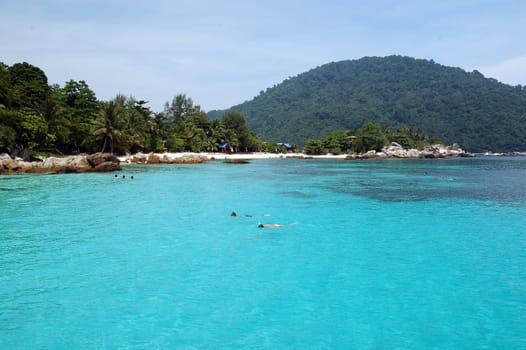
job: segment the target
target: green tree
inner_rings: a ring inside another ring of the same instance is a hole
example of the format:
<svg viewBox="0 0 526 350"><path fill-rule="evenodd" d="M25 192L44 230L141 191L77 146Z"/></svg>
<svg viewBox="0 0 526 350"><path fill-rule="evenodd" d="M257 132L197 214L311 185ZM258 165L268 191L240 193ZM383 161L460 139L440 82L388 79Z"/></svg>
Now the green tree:
<svg viewBox="0 0 526 350"><path fill-rule="evenodd" d="M8 110L4 106L0 106L0 152L12 153L16 141L17 135L16 130L20 121L20 113L15 111Z"/></svg>
<svg viewBox="0 0 526 350"><path fill-rule="evenodd" d="M350 135L349 131L332 131L323 138L323 145L325 149L329 152L333 154L340 154L343 152L347 152L350 148Z"/></svg>
<svg viewBox="0 0 526 350"><path fill-rule="evenodd" d="M0 106L4 105L3 106L10 109L12 98L12 88L9 75L9 71L8 67L4 63L0 62Z"/></svg>
<svg viewBox="0 0 526 350"><path fill-rule="evenodd" d="M135 153L139 151L150 150L151 140L151 135L152 117L153 113L148 106L146 108L147 101L132 99L128 104L131 111L129 121L129 132L134 136L129 147L129 152Z"/></svg>
<svg viewBox="0 0 526 350"><path fill-rule="evenodd" d="M95 124L92 132L96 139L97 140L102 140L102 145L101 152L105 152L109 145L110 153L114 153L114 142L120 140L122 136L121 123L122 110L116 101L111 99L111 101L103 103L103 107L100 111L98 118L95 120Z"/></svg>
<svg viewBox="0 0 526 350"><path fill-rule="evenodd" d="M169 133L168 130L168 122L163 112L158 113L154 113L153 117L148 122L149 144L149 150L156 152L162 152L167 150L166 145Z"/></svg>
<svg viewBox="0 0 526 350"><path fill-rule="evenodd" d="M306 145L304 148L304 152L309 155L318 155L325 154L326 152L323 146L323 144L322 140L318 139L311 139L309 140L308 140Z"/></svg>
<svg viewBox="0 0 526 350"><path fill-rule="evenodd" d="M19 139L22 145L27 148L31 151L36 150L40 147L47 145L51 137L48 133L48 126L44 118L40 115L28 113L29 114L22 114L22 120L20 124ZM24 158L28 158L25 155Z"/></svg>
<svg viewBox="0 0 526 350"><path fill-rule="evenodd" d="M200 112L200 106L194 104L192 99L188 97L184 94L177 94L173 99L170 104L165 102L165 108L164 113L167 118L171 124L177 124L182 122L188 116Z"/></svg>
<svg viewBox="0 0 526 350"><path fill-rule="evenodd" d="M5 125L1 124L0 125L0 153L7 152L7 153L11 153L11 149L15 142L16 138L16 133L14 129Z"/></svg>
<svg viewBox="0 0 526 350"><path fill-rule="evenodd" d="M384 135L381 129L381 126L377 123L368 122L362 129L357 130L356 134L356 138L353 144L355 152L366 152L370 150L374 150L379 151L385 146L386 140Z"/></svg>
<svg viewBox="0 0 526 350"><path fill-rule="evenodd" d="M209 128L207 133L208 137L207 144L207 150L212 151L217 150L217 146L226 142L226 129L222 121L218 120L212 120L210 124L210 128Z"/></svg>
<svg viewBox="0 0 526 350"><path fill-rule="evenodd" d="M122 131L120 140L115 146L116 153L125 153L130 152L134 153L148 150L151 143L150 137L150 133L152 129L151 118L152 113L148 107L146 107L147 102L143 100L138 101L132 97L127 97L119 94L114 100L122 114L120 124Z"/></svg>
<svg viewBox="0 0 526 350"><path fill-rule="evenodd" d="M100 103L97 99L94 92L90 89L87 83L83 80L79 81L69 80L60 91L61 95L61 103L65 120L63 126L69 130L63 132L64 138L58 138L58 146L63 149L68 153L90 151L87 146L90 142L92 126L100 111Z"/></svg>
<svg viewBox="0 0 526 350"><path fill-rule="evenodd" d="M222 121L227 131L225 136L230 136L228 142L233 146L239 149L240 148L246 151L250 145L249 142L251 136L247 125L244 117L241 113L237 112L228 112L223 116Z"/></svg>
<svg viewBox="0 0 526 350"><path fill-rule="evenodd" d="M193 118L187 118L182 124L181 133L184 139L185 145L185 150L193 152L199 152L205 149L206 145L207 137L205 132L203 128L198 125L198 120Z"/></svg>
<svg viewBox="0 0 526 350"><path fill-rule="evenodd" d="M34 113L27 108L22 111L10 110L2 107L0 110L0 147L12 155L21 157L28 160L31 152L36 150L41 147L48 144L52 136L48 132L48 125L42 116Z"/></svg>
<svg viewBox="0 0 526 350"><path fill-rule="evenodd" d="M16 109L25 108L37 113L41 112L46 99L49 93L48 81L44 72L39 68L28 63L25 62L21 63L17 63L8 68L10 81L12 89L12 107Z"/></svg>
<svg viewBox="0 0 526 350"><path fill-rule="evenodd" d="M52 85L50 88L50 92L45 100L42 111L44 119L48 126L49 138L49 144L44 146L53 148L57 153L64 153L64 147L69 141L71 132L69 123L64 114L64 107L62 103L62 99L61 88L57 85Z"/></svg>

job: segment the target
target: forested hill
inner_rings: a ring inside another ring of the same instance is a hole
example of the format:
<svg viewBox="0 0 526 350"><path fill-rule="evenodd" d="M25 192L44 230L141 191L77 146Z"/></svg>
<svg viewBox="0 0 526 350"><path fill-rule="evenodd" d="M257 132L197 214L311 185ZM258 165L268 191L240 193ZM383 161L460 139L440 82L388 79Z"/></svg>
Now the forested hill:
<svg viewBox="0 0 526 350"><path fill-rule="evenodd" d="M251 130L263 139L304 144L307 139L321 137L331 131L359 128L369 121L380 123L385 128L411 127L420 128L426 133L433 134L447 143L457 142L468 151L503 151L526 150L526 88L519 86L513 87L485 77L477 71L467 72L459 68L446 67L432 61L398 56L392 56L383 58L373 57L330 63L288 79L278 85L268 89L252 100L228 109L243 113ZM225 111L213 111L208 114L213 118L219 118Z"/></svg>

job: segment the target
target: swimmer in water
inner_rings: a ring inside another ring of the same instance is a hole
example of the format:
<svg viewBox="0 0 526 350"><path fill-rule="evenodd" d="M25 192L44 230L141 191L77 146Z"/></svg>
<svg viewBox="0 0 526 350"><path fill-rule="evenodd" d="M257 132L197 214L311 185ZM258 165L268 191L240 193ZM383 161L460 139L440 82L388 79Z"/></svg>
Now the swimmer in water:
<svg viewBox="0 0 526 350"><path fill-rule="evenodd" d="M280 228L288 226L293 226L297 224L298 223L286 224L265 224L259 223L258 226L258 228Z"/></svg>
<svg viewBox="0 0 526 350"><path fill-rule="evenodd" d="M239 215L234 211L231 211L233 212L229 215L232 217L253 217L250 215L243 214Z"/></svg>

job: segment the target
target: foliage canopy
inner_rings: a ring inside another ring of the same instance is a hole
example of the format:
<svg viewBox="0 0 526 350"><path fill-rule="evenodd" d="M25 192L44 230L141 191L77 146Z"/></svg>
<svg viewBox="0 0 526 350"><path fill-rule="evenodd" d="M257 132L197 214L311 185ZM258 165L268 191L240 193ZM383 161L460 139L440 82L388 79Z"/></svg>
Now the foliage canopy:
<svg viewBox="0 0 526 350"><path fill-rule="evenodd" d="M68 154L100 151L113 153L179 151L217 151L220 144L228 144L228 151L258 151L264 144L250 132L242 115L238 113L227 113L222 120L210 120L206 113L188 97L184 94L177 94L170 103L166 103L164 112L154 113L147 105L147 101L119 95L109 101L99 101L86 82L70 80L62 87L55 85L49 85L45 73L39 68L25 62L15 64L10 67L0 62L0 151L28 159L32 153L40 152L63 153Z"/></svg>
<svg viewBox="0 0 526 350"><path fill-rule="evenodd" d="M428 134L433 134L447 143L457 142L465 149L475 152L488 150L499 151L526 150L526 88L519 86L513 87L485 77L477 71L467 72L459 68L446 67L431 61L399 56L392 56L383 58L373 57L330 63L288 79L263 92L252 100L233 107L228 111L237 111L245 115L249 127L262 138L304 144L306 140L321 137L335 130L350 130L364 126L369 121L394 129L417 128ZM208 114L215 119L225 111L212 111Z"/></svg>

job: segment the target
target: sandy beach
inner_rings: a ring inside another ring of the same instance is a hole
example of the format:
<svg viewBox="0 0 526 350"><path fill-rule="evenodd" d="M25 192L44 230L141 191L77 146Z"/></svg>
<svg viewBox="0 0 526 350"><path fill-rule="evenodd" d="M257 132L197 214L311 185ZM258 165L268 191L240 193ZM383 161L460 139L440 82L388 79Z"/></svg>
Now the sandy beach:
<svg viewBox="0 0 526 350"><path fill-rule="evenodd" d="M249 160L272 159L298 158L311 159L345 159L346 154L336 155L326 154L328 155L306 155L302 153L269 153L265 152L243 153L235 153L231 154L218 152L203 152L199 153L185 152L181 152L177 153L153 153L160 158L166 157L170 161L180 158L195 157L205 157L210 160ZM131 158L136 155L126 155L118 157L122 163L131 163Z"/></svg>

